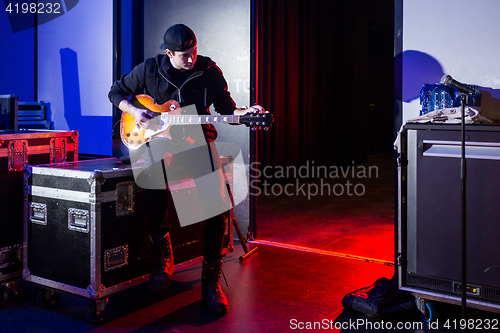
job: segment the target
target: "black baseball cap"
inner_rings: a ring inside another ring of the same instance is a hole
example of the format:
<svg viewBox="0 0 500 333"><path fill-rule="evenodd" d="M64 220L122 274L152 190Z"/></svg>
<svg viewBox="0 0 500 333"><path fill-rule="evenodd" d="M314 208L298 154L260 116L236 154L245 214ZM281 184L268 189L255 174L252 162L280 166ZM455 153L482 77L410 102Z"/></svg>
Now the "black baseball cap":
<svg viewBox="0 0 500 333"><path fill-rule="evenodd" d="M160 47L162 49L168 49L172 51L183 51L195 46L197 42L196 37L194 33L190 28L183 24L175 24L168 28L165 33L163 38L164 42Z"/></svg>

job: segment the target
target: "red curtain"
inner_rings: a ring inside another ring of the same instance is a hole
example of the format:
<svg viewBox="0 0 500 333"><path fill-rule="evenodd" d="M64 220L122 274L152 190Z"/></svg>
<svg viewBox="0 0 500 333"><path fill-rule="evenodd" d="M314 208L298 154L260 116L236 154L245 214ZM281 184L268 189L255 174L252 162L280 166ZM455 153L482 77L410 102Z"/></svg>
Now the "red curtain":
<svg viewBox="0 0 500 333"><path fill-rule="evenodd" d="M292 0L257 0L257 102L273 113L275 121L273 127L259 136L259 161L264 165L285 167L309 164L329 166L351 164L353 160L359 161L365 159L368 153L367 144L366 120L370 107L370 95L366 90L366 77L370 54L367 48L370 28L365 18L371 15L370 1ZM392 0L384 1L392 7ZM392 21L392 13L387 13ZM387 120L391 126L393 120Z"/></svg>

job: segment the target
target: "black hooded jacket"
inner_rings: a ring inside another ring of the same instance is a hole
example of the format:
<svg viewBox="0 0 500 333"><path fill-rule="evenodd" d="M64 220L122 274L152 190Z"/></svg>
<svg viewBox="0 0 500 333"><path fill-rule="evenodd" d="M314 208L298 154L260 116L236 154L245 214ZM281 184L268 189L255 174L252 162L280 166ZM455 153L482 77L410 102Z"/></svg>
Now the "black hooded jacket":
<svg viewBox="0 0 500 333"><path fill-rule="evenodd" d="M167 55L159 55L154 58L149 58L137 66L128 74L123 76L113 84L108 95L111 102L118 108L120 102L130 96L145 93L153 98L157 104L162 104L170 100L176 100L183 107L195 104L199 115L210 114L209 108L212 104L217 112L224 115L231 115L237 107L228 90L227 82L218 66L208 57L198 56L194 68L186 73L188 77L181 86L175 85L175 70L172 66ZM201 125L207 141L214 141L218 135L213 124Z"/></svg>

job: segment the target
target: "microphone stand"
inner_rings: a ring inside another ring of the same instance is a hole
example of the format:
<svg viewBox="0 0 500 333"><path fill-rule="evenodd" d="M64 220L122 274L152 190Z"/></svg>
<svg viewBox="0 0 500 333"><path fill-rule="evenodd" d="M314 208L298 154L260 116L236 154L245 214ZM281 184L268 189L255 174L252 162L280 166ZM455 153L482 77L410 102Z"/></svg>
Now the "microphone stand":
<svg viewBox="0 0 500 333"><path fill-rule="evenodd" d="M466 205L466 189L467 169L465 153L465 105L467 101L467 94L461 92L460 97L462 117L461 126L461 276L462 284L461 293L462 319L466 319L466 293L467 289L466 280L467 277L466 272Z"/></svg>

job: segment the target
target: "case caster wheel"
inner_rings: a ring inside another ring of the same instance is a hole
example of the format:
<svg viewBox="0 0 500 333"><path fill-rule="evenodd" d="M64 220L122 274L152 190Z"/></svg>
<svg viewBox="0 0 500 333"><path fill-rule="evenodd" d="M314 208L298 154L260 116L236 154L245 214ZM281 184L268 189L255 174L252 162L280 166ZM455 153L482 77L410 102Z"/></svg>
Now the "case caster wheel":
<svg viewBox="0 0 500 333"><path fill-rule="evenodd" d="M432 303L423 299L419 298L416 298L416 303L418 310L419 308L420 315L423 321L427 323L428 323L432 322L436 320L436 311Z"/></svg>
<svg viewBox="0 0 500 333"><path fill-rule="evenodd" d="M106 305L108 301L108 298L96 301L92 301L90 305L88 306L86 316L88 321L94 324L98 324L102 322L104 318L104 310Z"/></svg>
<svg viewBox="0 0 500 333"><path fill-rule="evenodd" d="M54 305L57 301L57 297L55 292L51 290L42 288L38 292L36 297L36 301L39 306L44 307L50 307Z"/></svg>
<svg viewBox="0 0 500 333"><path fill-rule="evenodd" d="M17 301L20 297L21 293L21 289L20 285L17 281L14 281L3 284L5 288L3 296L6 301L13 302Z"/></svg>

